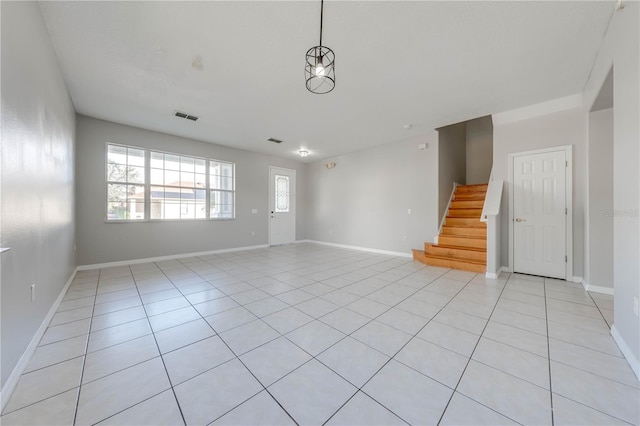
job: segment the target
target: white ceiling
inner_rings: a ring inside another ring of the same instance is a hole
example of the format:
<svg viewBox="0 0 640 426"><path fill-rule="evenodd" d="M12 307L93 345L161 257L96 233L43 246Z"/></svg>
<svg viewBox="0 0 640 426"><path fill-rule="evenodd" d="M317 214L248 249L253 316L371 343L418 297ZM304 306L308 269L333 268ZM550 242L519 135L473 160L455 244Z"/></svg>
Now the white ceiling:
<svg viewBox="0 0 640 426"><path fill-rule="evenodd" d="M386 143L418 137L441 126L582 92L616 1L496 1L492 2L424 1L326 1L323 42L336 53L336 89L327 95L314 95L306 91L304 80L304 54L318 42L320 1L102 2L43 2L39 3L76 110L81 114L162 132L273 155L299 159L295 153L303 147L312 154L304 161L312 161ZM173 117L175 109L199 116L197 123ZM285 141L280 146L266 141L271 136ZM201 57L202 69L193 66L194 58ZM405 123L414 127L405 131Z"/></svg>

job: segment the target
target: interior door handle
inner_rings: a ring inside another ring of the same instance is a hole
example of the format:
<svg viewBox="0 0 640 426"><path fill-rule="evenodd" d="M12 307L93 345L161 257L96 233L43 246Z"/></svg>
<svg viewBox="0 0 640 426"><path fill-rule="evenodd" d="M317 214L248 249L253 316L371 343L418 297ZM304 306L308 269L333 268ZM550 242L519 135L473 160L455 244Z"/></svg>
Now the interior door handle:
<svg viewBox="0 0 640 426"><path fill-rule="evenodd" d="M518 218L516 218L515 221L518 222L522 222L526 221L526 219Z"/></svg>

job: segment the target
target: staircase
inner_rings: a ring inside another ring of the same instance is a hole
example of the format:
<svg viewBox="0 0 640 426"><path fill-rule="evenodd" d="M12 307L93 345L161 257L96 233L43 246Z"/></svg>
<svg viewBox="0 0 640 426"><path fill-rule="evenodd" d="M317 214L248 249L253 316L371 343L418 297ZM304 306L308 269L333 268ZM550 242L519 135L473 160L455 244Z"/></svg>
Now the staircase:
<svg viewBox="0 0 640 426"><path fill-rule="evenodd" d="M424 250L413 250L413 258L428 265L444 267L474 272L484 273L486 269L486 223L480 221L482 211L488 185L483 183L476 185L463 185L457 186L454 196L450 204L444 224L438 237L438 244L424 243Z"/></svg>

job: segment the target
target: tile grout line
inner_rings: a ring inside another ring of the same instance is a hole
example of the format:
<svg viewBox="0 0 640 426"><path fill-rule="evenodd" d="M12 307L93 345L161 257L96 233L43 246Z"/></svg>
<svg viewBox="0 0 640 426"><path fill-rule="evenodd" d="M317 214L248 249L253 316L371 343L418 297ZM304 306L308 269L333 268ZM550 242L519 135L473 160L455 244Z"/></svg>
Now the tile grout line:
<svg viewBox="0 0 640 426"><path fill-rule="evenodd" d="M179 410L182 420L185 425L187 424L181 407L176 394L163 357L162 352L157 341L157 339L145 307L140 294L136 281L135 276L129 264L129 270L131 274L137 292L139 297L142 304L142 307L145 313L145 316L158 351L158 355L162 363L173 395ZM130 406L125 409L131 408ZM144 401L140 401L139 404Z"/></svg>
<svg viewBox="0 0 640 426"><path fill-rule="evenodd" d="M545 278L543 282L544 299L545 305L545 322L547 333L547 355L548 363L549 385L549 392L551 411L551 425L553 426L555 423L554 409L553 400L553 388L552 379L551 360L550 347L549 324L549 320L547 300L547 283Z"/></svg>
<svg viewBox="0 0 640 426"><path fill-rule="evenodd" d="M315 318L311 321L299 327L284 334L280 333L279 331L274 329L280 336L284 338L294 345L299 348L310 356L311 356L311 358L305 362L288 373L281 377L273 383L268 386L271 386L276 383L288 376L299 369L313 360L315 360L320 363L334 373L353 386L353 384L331 368L320 361L317 357L318 356L324 352L337 344L348 337L354 332L358 330L368 324L372 322L378 317L382 315L398 304L395 305L390 307L386 310L377 316L373 318L372 318L366 323L348 335L346 333L342 333L346 335L340 339L336 342L315 356L307 351L306 349L302 348L292 341L286 335L299 328L304 327L304 325L308 324L314 321L319 321L319 320ZM240 358L240 357L236 355L236 357L243 365L254 377L264 388L264 389L273 399L285 412L296 424L298 424L291 414L285 409L282 405L264 385L253 373L244 363ZM273 327L265 321L262 318L258 317L254 314L257 318L257 319L261 321L271 328L273 329ZM228 345L220 335L216 332L220 338L231 351L235 356L235 353ZM360 389L361 391L361 387L354 386L357 390L356 391L347 401L354 397ZM410 295L404 298L402 301L398 302L399 303L407 299L417 292L421 290L422 289L415 289L417 290ZM269 342L266 342L261 345L257 347L252 349L253 350L257 349L257 348L265 345L279 338L278 336L278 338L270 340ZM349 284L350 285L360 282L368 278L364 278L360 280ZM427 287L430 284L437 279L438 278L436 278L421 288ZM315 296L314 294L314 297L308 300L315 300L313 299L321 298L321 296ZM242 403L230 410L231 411L241 405L247 401L243 401ZM366 298L366 296L359 296L360 300ZM291 305L288 307L295 309L296 305ZM326 420L329 421L331 417L337 413L337 411ZM387 284L384 288L392 284L394 282L391 282ZM338 412L342 407L346 402L338 408ZM373 350L377 350L365 344L367 346ZM381 367L381 368L376 371L378 371L387 364L386 363ZM447 273L445 272L442 273L439 278L443 275ZM197 272L192 270L195 273L200 276ZM336 289L331 292L336 291L341 289ZM382 404L381 404L384 408L388 410L388 408L383 406ZM334 328L327 324L326 325L332 328ZM341 333L343 332L340 332L342 331L335 329ZM188 268L191 269L188 266L184 265ZM396 414L392 412L393 414L397 416ZM211 369L216 368L215 366ZM408 275L406 276L410 275L412 274L406 274ZM391 356L390 360L393 358ZM397 281L402 278L399 278ZM301 289L299 288L294 288L297 289ZM276 296L272 296L270 297L274 297ZM301 302L299 303L303 303L305 302ZM250 311L252 314L254 313ZM373 375L377 374L377 372ZM219 418L222 417L221 415ZM212 369L207 370L208 371ZM420 331L419 329L418 332ZM387 363L389 362L388 360ZM227 413L223 414L224 415Z"/></svg>
<svg viewBox="0 0 640 426"><path fill-rule="evenodd" d="M381 367L377 369L375 373L364 383L359 387L355 386L358 389L356 393L361 392L392 413L406 423L411 424L405 420L365 391L363 389L381 370L393 360L402 364L402 365L406 365L399 361L395 360L395 356L405 348L413 339L418 338L417 335L448 305L453 301L458 294L464 290L467 286L475 277L474 276L450 298L450 300L437 311L420 329L391 356L389 358ZM421 288L416 290L412 295L424 289L451 271L449 270L444 272L439 276L428 283ZM348 400L339 407L325 423L329 421L332 418L345 406ZM407 366L409 368L426 377L439 383L438 381L416 370L411 367ZM365 343L361 342L372 349L377 350L373 348ZM411 295L406 298L403 301L411 297ZM398 304L403 302L401 300ZM387 353L383 355L388 356ZM333 371L330 367L326 366L329 368ZM334 371L338 375L340 374Z"/></svg>
<svg viewBox="0 0 640 426"><path fill-rule="evenodd" d="M460 384L476 350L491 320L491 316L492 316L506 288L508 283L511 278L511 275L507 280L503 286L499 296L495 303L491 312L471 353L468 358L467 362L453 390L452 394L443 411L438 421L438 425L441 423L447 411L452 400L455 395ZM461 393L461 394L496 413L517 423L520 423L505 414L501 413L486 405L472 398Z"/></svg>
<svg viewBox="0 0 640 426"><path fill-rule="evenodd" d="M271 393L267 388L255 375L246 365L217 331L205 318L193 305L189 299L185 298L191 306L200 316L214 332L216 335L224 344L234 356L236 360L242 364L245 369L249 372L260 385L271 397L291 419L296 425L298 424L293 417L280 403ZM210 422L207 424L211 424L223 416L227 414L262 392L261 390L235 406ZM199 375L203 374L231 361L232 360L230 360L218 365L206 370L195 376L187 380L187 381L199 376ZM186 265L184 266L189 269L198 276L202 278L200 274L194 271ZM177 396L176 398L177 402L182 414L182 410L178 401ZM258 319L259 319L252 311L248 311L253 315ZM175 284L173 284L173 280L167 276L167 277L172 283L175 287ZM280 334L277 330L273 330L277 333ZM173 383L170 382L173 390ZM179 288L178 289L179 292L182 293ZM266 325L270 327L269 323ZM274 341L273 339L268 342ZM183 415L183 420L185 420L184 417ZM175 397L175 390L174 395Z"/></svg>
<svg viewBox="0 0 640 426"><path fill-rule="evenodd" d="M94 296L94 303L92 309L92 314L90 318L87 336L87 340L85 345L85 349L83 358L82 367L78 388L78 395L77 395L74 413L73 420L72 424L76 424L79 407L81 393L83 384L82 383L84 375L88 353L88 348L91 336L91 327L93 320L93 313L95 309L95 302L97 295L98 290L100 283L101 274L101 270L99 270L96 282L96 292Z"/></svg>

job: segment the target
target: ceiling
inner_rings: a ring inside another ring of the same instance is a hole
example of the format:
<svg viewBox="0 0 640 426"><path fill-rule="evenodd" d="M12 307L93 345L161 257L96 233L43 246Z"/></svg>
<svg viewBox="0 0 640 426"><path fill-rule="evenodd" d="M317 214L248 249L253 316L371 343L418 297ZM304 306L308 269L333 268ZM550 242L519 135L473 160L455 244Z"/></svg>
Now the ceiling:
<svg viewBox="0 0 640 426"><path fill-rule="evenodd" d="M323 43L336 53L336 88L326 95L309 94L304 85L304 54L318 43L320 1L194 1L143 2L129 1L85 2L48 1L39 3L77 113L175 135L303 161L314 161L374 146L429 134L434 128L582 92L615 5L615 1L441 1L326 1L324 7ZM176 110L201 117L195 122L172 116ZM296 153L303 148L311 153L303 160ZM278 145L265 141L271 137L285 141Z"/></svg>

